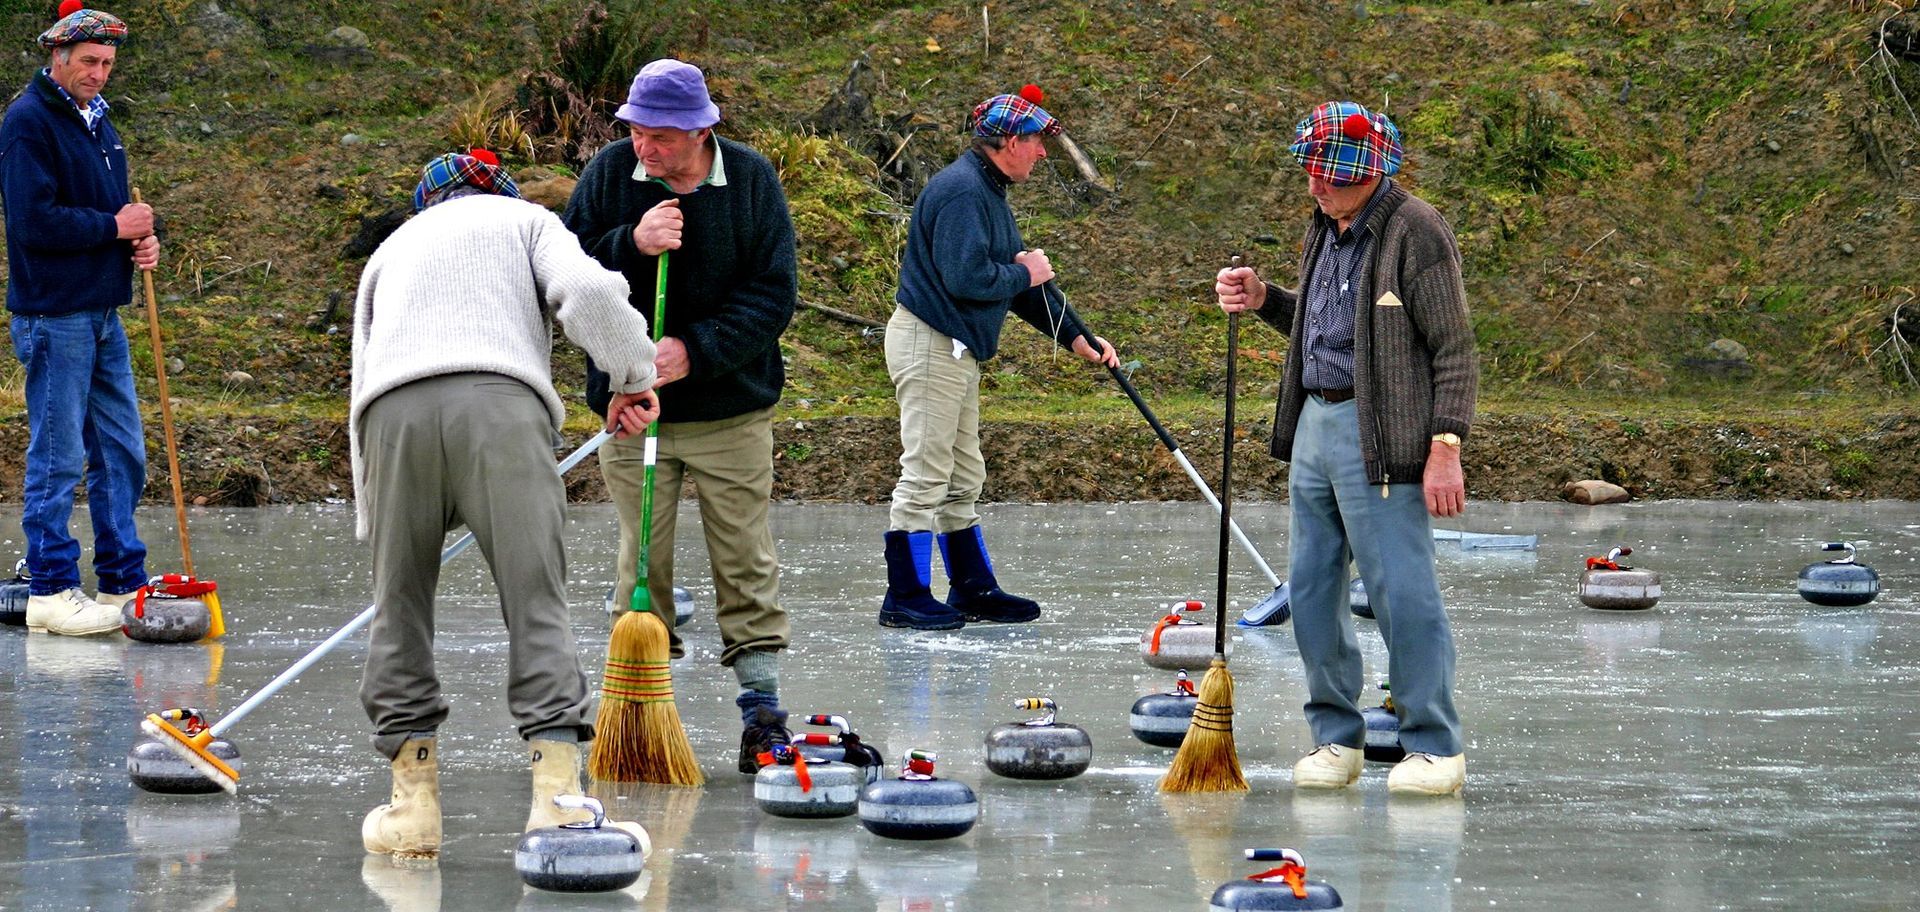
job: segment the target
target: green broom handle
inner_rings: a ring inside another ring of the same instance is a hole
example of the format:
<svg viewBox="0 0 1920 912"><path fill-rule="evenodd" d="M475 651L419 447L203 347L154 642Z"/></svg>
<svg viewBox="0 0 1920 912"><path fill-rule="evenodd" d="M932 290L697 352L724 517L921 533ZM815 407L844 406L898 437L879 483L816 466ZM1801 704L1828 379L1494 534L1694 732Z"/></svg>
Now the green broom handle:
<svg viewBox="0 0 1920 912"><path fill-rule="evenodd" d="M636 585L630 600L630 610L636 612L650 611L651 603L648 580L650 569L650 549L655 471L657 452L658 419L648 425L645 435L644 471L639 523L639 542L636 563ZM653 321L650 328L652 340L657 344L662 338L666 299L668 251L663 250L657 259L656 284Z"/></svg>

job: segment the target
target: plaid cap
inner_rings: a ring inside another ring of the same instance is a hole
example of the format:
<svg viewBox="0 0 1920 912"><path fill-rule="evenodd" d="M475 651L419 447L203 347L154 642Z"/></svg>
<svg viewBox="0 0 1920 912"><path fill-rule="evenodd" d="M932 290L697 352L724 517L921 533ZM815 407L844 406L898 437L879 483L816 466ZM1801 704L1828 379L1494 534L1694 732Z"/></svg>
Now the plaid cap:
<svg viewBox="0 0 1920 912"><path fill-rule="evenodd" d="M52 49L83 42L91 42L105 45L118 46L126 39L128 31L126 24L118 18L102 11L82 8L64 16L38 37L38 42L43 48Z"/></svg>
<svg viewBox="0 0 1920 912"><path fill-rule="evenodd" d="M1016 95L1002 94L990 98L976 106L968 120L968 128L972 135L979 137L1017 136L1037 133L1050 136L1062 132L1062 127L1055 118L1034 102Z"/></svg>
<svg viewBox="0 0 1920 912"><path fill-rule="evenodd" d="M1341 101L1323 103L1297 124L1295 138L1289 148L1296 160L1310 175L1336 186L1354 186L1381 177L1394 175L1399 171L1404 154L1399 131L1385 115L1371 112L1357 103Z"/></svg>
<svg viewBox="0 0 1920 912"><path fill-rule="evenodd" d="M474 149L471 154L447 153L434 158L423 168L421 180L413 195L413 204L416 212L425 208L428 196L450 187L463 184L490 193L515 198L521 197L517 185L492 152L482 149Z"/></svg>

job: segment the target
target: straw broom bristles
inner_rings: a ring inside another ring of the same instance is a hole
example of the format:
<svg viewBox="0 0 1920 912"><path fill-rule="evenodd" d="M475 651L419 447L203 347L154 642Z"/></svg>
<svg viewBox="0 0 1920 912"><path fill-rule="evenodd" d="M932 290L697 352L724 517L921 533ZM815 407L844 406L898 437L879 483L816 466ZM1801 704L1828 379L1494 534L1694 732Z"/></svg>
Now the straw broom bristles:
<svg viewBox="0 0 1920 912"><path fill-rule="evenodd" d="M1234 684L1223 657L1215 656L1200 684L1197 702L1188 732L1158 789L1163 792L1230 792L1247 791L1249 787L1238 760L1232 728Z"/></svg>
<svg viewBox="0 0 1920 912"><path fill-rule="evenodd" d="M670 665L671 643L666 626L651 611L627 611L617 620L610 638L602 686L602 699L596 723L597 735L588 758L588 771L595 780L700 786L705 779L688 740L673 698Z"/></svg>

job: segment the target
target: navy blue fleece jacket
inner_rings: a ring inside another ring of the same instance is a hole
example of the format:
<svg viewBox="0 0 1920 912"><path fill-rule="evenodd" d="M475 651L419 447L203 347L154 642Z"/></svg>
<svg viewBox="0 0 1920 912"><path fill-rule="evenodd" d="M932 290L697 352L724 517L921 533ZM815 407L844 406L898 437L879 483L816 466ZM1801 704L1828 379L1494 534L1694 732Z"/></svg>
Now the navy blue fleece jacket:
<svg viewBox="0 0 1920 912"><path fill-rule="evenodd" d="M0 120L0 205L4 206L8 263L7 309L18 314L53 315L119 307L131 301L133 270L131 241L118 240L115 215L129 200L126 157L120 140L108 118L100 118L97 133L88 129L82 116L44 72L37 74Z"/></svg>

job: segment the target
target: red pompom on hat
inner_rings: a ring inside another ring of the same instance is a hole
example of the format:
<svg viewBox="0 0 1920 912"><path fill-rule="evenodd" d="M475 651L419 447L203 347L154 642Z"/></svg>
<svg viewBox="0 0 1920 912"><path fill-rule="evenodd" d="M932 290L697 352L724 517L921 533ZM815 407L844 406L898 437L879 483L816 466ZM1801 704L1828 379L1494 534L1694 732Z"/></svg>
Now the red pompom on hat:
<svg viewBox="0 0 1920 912"><path fill-rule="evenodd" d="M1044 99L1044 93L1037 85L1029 83L1023 86L1018 93L1021 98L1033 104L1038 105L1043 103Z"/></svg>
<svg viewBox="0 0 1920 912"><path fill-rule="evenodd" d="M468 153L471 157L484 164L497 167L500 163L497 155L488 149L482 148L472 148Z"/></svg>
<svg viewBox="0 0 1920 912"><path fill-rule="evenodd" d="M1372 122L1366 115L1359 113L1355 113L1348 116L1342 123L1342 133L1349 138L1358 139L1365 138L1373 129Z"/></svg>
<svg viewBox="0 0 1920 912"><path fill-rule="evenodd" d="M58 8L58 12L57 19L62 19L86 7L81 0L64 0Z"/></svg>

